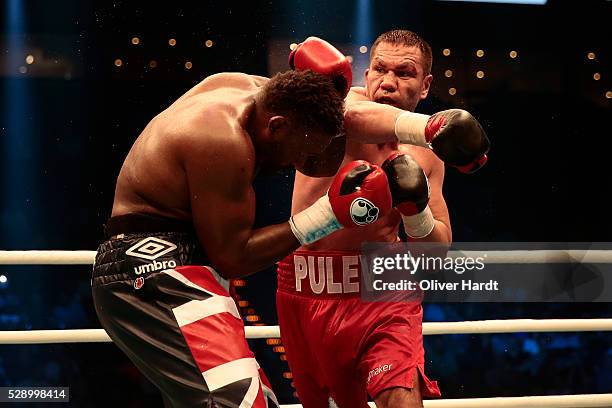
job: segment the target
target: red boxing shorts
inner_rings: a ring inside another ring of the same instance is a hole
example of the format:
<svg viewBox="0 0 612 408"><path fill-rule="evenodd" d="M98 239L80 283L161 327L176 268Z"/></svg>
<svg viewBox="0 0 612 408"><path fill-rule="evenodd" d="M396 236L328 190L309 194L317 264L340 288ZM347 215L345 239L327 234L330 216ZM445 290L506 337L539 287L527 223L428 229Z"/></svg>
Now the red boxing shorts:
<svg viewBox="0 0 612 408"><path fill-rule="evenodd" d="M420 389L422 397L441 397L437 382L428 380L424 371L424 354L422 332L422 307L420 302L362 302L360 296L360 263L359 252L335 251L296 251L278 264L278 278L277 307L282 340L299 398L305 408L327 408L329 395L341 407L367 407L367 393L374 399L383 391L394 387L413 388L415 372L420 375Z"/></svg>

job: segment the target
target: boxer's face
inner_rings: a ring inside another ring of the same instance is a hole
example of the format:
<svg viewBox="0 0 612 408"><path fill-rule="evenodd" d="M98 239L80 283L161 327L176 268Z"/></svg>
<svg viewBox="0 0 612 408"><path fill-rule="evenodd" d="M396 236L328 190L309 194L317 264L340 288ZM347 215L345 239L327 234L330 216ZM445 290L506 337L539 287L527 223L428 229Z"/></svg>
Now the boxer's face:
<svg viewBox="0 0 612 408"><path fill-rule="evenodd" d="M272 118L277 123L271 123L269 130L269 143L267 147L267 161L269 166L278 168L295 167L299 169L310 157L320 155L329 145L333 136L321 130L315 129L305 130L303 127L294 125L291 120L287 118L278 119Z"/></svg>
<svg viewBox="0 0 612 408"><path fill-rule="evenodd" d="M366 87L366 93L371 101L389 104L405 110L413 111L420 100L426 98L429 90L432 78L432 74L425 74L423 67L423 55L418 47L382 42L375 48L369 68L365 71Z"/></svg>
<svg viewBox="0 0 612 408"><path fill-rule="evenodd" d="M301 169L309 158L319 155L329 146L333 136L319 130L310 129L312 130L306 131L300 130L296 131L292 141L288 143L287 155L290 159L293 166L297 169Z"/></svg>

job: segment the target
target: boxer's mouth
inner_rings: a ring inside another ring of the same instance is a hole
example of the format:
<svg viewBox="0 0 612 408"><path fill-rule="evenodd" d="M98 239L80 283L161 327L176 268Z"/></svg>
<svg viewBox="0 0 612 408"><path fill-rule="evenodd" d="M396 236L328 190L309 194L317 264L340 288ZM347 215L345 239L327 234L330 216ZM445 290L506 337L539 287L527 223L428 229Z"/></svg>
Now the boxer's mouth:
<svg viewBox="0 0 612 408"><path fill-rule="evenodd" d="M398 104L394 99L389 97L383 96L384 97L377 98L375 101L378 103L386 104L391 105L397 107L398 105Z"/></svg>

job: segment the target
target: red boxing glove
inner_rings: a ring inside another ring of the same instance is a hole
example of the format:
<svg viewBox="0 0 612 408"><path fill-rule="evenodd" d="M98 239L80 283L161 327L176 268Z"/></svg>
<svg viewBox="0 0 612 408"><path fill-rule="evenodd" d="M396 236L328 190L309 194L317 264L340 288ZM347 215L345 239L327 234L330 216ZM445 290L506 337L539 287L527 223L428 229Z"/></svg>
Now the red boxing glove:
<svg viewBox="0 0 612 408"><path fill-rule="evenodd" d="M326 41L316 37L310 37L298 45L289 55L289 64L292 69L299 70L305 70L309 69L320 74L331 77L336 88L345 98L352 84L352 67L347 57Z"/></svg>
<svg viewBox="0 0 612 408"><path fill-rule="evenodd" d="M350 162L339 170L332 183L328 192L329 199L334 213L340 224L346 227L362 226L375 222L378 218L386 215L392 207L392 199L386 174L380 167L361 160Z"/></svg>
<svg viewBox="0 0 612 408"><path fill-rule="evenodd" d="M322 197L309 207L292 216L289 223L293 233L302 245L310 244L344 227L355 227L367 225L372 223L389 212L392 206L392 199L386 174L379 166L373 165L365 161L360 160L351 162L341 168L335 177L327 194Z"/></svg>

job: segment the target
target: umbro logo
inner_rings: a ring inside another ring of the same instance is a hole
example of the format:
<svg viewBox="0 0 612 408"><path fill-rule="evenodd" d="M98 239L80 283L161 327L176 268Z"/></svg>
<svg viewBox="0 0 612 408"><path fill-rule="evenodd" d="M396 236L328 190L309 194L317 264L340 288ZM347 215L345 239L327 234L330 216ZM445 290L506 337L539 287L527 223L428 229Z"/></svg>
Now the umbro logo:
<svg viewBox="0 0 612 408"><path fill-rule="evenodd" d="M177 249L176 245L161 239L153 237L148 237L129 248L126 252L127 255L149 260L154 260L161 256L162 256Z"/></svg>

